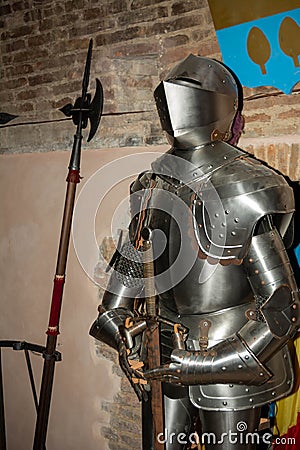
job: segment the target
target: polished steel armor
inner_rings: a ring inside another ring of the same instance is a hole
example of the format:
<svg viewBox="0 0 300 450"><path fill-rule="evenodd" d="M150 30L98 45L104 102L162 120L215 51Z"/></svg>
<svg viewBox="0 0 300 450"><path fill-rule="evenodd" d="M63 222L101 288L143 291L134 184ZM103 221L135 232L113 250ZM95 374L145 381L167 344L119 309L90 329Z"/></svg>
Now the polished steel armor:
<svg viewBox="0 0 300 450"><path fill-rule="evenodd" d="M164 383L165 407L165 422L168 430L177 433L191 431L192 418L199 409L203 432L225 433L235 429L238 418L245 417L247 432L255 432L258 425L260 406L289 394L293 385L293 370L288 344L298 330L300 322L298 291L285 247L290 244L294 206L293 193L284 178L239 149L226 143L237 106L237 86L231 74L222 64L215 61L191 55L171 71L154 93L163 128L173 146L168 152L153 163L151 170L140 175L131 187L133 219L130 228L130 242L122 248L113 272L102 302L102 309L90 332L95 337L117 348L121 333L128 349L133 348L135 358L137 346L124 333L124 320L133 316L137 300L142 303L141 261L137 243L140 231L145 224L153 231L153 241L156 289L159 297L159 315L174 323L179 322L189 330L186 342L172 345L172 334L166 324L161 326L162 366L143 372L147 380L158 379ZM255 444L207 442L206 449L255 448ZM166 441L166 449L184 449L186 444ZM156 185L149 196L150 180ZM146 196L147 200L146 214L142 206ZM145 450L154 448L150 441Z"/></svg>

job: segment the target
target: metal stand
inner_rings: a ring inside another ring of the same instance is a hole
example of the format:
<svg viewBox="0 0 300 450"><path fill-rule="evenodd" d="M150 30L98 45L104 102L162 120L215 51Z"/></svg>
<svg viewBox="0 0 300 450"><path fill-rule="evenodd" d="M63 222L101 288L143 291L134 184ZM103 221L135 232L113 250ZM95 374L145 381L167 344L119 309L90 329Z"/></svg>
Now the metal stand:
<svg viewBox="0 0 300 450"><path fill-rule="evenodd" d="M23 341L4 340L0 342L0 450L6 450L6 431L5 422L4 399L3 379L2 368L2 348L11 348L16 351L24 351L27 368L30 382L30 384L36 411L38 411L38 399L32 367L30 356L30 352L34 352L40 354L44 357L45 347L35 344L30 343ZM55 355L56 362L61 360L61 353L56 350ZM44 445L44 450L47 448Z"/></svg>

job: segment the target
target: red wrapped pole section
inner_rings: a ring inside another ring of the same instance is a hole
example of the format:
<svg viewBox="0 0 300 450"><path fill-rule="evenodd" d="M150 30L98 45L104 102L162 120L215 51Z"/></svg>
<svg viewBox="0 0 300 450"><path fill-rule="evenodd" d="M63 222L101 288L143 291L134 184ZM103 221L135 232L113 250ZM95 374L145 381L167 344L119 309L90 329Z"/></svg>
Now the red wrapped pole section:
<svg viewBox="0 0 300 450"><path fill-rule="evenodd" d="M49 335L59 335L58 327L61 307L62 302L63 290L65 279L65 275L56 275L54 281L53 293L52 298L51 308L49 322L47 333Z"/></svg>

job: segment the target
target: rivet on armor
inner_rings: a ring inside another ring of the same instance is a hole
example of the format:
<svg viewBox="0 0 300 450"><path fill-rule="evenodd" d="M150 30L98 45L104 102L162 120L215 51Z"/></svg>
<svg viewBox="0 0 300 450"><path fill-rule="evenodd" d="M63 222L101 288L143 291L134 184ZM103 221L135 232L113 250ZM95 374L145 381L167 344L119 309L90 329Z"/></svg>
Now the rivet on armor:
<svg viewBox="0 0 300 450"><path fill-rule="evenodd" d="M239 222L239 218L236 218L235 217L234 222L238 223Z"/></svg>
<svg viewBox="0 0 300 450"><path fill-rule="evenodd" d="M227 253L230 254L231 252L231 250L227 250Z"/></svg>
<svg viewBox="0 0 300 450"><path fill-rule="evenodd" d="M296 317L292 317L291 321L294 322L298 321L297 320L297 318Z"/></svg>
<svg viewBox="0 0 300 450"><path fill-rule="evenodd" d="M219 236L221 238L225 237L223 236L225 235L221 233Z"/></svg>
<svg viewBox="0 0 300 450"><path fill-rule="evenodd" d="M246 311L246 317L248 317L248 319L253 319L251 318L255 316L255 312L250 309L251 310Z"/></svg>
<svg viewBox="0 0 300 450"><path fill-rule="evenodd" d="M263 377L265 375L263 374L265 373L261 372L260 371L259 376Z"/></svg>
<svg viewBox="0 0 300 450"><path fill-rule="evenodd" d="M293 309L297 309L297 305L295 304L293 304L292 307Z"/></svg>
<svg viewBox="0 0 300 450"><path fill-rule="evenodd" d="M232 236L235 236L236 234L235 230L234 232L233 230L231 233Z"/></svg>
<svg viewBox="0 0 300 450"><path fill-rule="evenodd" d="M197 176L197 172L194 172L193 175L193 177L196 177Z"/></svg>
<svg viewBox="0 0 300 450"><path fill-rule="evenodd" d="M253 402L253 398L250 398L249 401L251 404Z"/></svg>
<svg viewBox="0 0 300 450"><path fill-rule="evenodd" d="M212 227L210 228L215 229L215 225L214 224L210 226Z"/></svg>
<svg viewBox="0 0 300 450"><path fill-rule="evenodd" d="M225 402L224 400L223 405L226 406L227 404L226 400Z"/></svg>
<svg viewBox="0 0 300 450"><path fill-rule="evenodd" d="M215 217L219 217L219 213L215 213Z"/></svg>
<svg viewBox="0 0 300 450"><path fill-rule="evenodd" d="M249 388L245 388L245 392L249 392Z"/></svg>
<svg viewBox="0 0 300 450"><path fill-rule="evenodd" d="M238 367L240 369L244 368L243 367L243 365L239 364Z"/></svg>
<svg viewBox="0 0 300 450"><path fill-rule="evenodd" d="M223 222L221 225L223 226L221 227L225 227L226 225L227 224Z"/></svg>
<svg viewBox="0 0 300 450"><path fill-rule="evenodd" d="M249 359L249 355L246 355L245 358L247 361Z"/></svg>
<svg viewBox="0 0 300 450"><path fill-rule="evenodd" d="M229 387L232 388L234 387L233 384L229 384Z"/></svg>
<svg viewBox="0 0 300 450"><path fill-rule="evenodd" d="M259 274L259 270L256 269L254 272L255 274Z"/></svg>
<svg viewBox="0 0 300 450"><path fill-rule="evenodd" d="M253 259L251 258L249 258L249 263L252 263L253 261Z"/></svg>
<svg viewBox="0 0 300 450"><path fill-rule="evenodd" d="M227 367L226 369L226 366L224 366L220 369L223 371L226 371Z"/></svg>
<svg viewBox="0 0 300 450"><path fill-rule="evenodd" d="M209 244L206 244L206 248L209 249L210 245L209 247Z"/></svg>
<svg viewBox="0 0 300 450"><path fill-rule="evenodd" d="M224 160L228 159L227 158L227 156L224 156Z"/></svg>
<svg viewBox="0 0 300 450"><path fill-rule="evenodd" d="M276 394L276 392L274 390L272 393L272 396L275 396Z"/></svg>
<svg viewBox="0 0 300 450"><path fill-rule="evenodd" d="M261 285L265 285L265 281L262 280L261 283Z"/></svg>

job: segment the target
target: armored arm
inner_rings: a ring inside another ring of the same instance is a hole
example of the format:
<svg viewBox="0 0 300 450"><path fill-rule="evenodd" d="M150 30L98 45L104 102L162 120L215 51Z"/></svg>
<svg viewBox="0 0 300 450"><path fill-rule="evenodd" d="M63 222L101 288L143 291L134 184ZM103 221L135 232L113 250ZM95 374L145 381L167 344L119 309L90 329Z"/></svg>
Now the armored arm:
<svg viewBox="0 0 300 450"><path fill-rule="evenodd" d="M276 228L272 224L271 217L265 216L257 230L257 234L253 235L249 248L243 262L244 267L255 298L256 306L255 310L248 312L248 321L236 334L212 347L205 354L195 351L175 350L172 355L172 361L169 367L160 368L157 372L153 371L145 375L150 378L160 377L170 381L188 385L197 384L230 383L256 385L262 384L272 377L266 365L270 358L295 336L300 324L299 305L299 298L296 284L288 257L280 235Z"/></svg>
<svg viewBox="0 0 300 450"><path fill-rule="evenodd" d="M133 316L134 300L141 295L144 287L143 278L143 269L141 252L135 248L134 244L138 227L139 212L141 208L142 199L144 192L144 185L141 181L145 174L140 174L130 188L130 203L132 219L129 228L129 234L128 241L123 244L116 252L112 259L112 272L106 289L103 296L102 303L99 307L99 316L93 324L90 330L90 335L114 348L118 349L118 345L124 336L121 336L121 330L125 333L124 326L125 320ZM127 344L130 349L133 344L129 336L127 333Z"/></svg>

